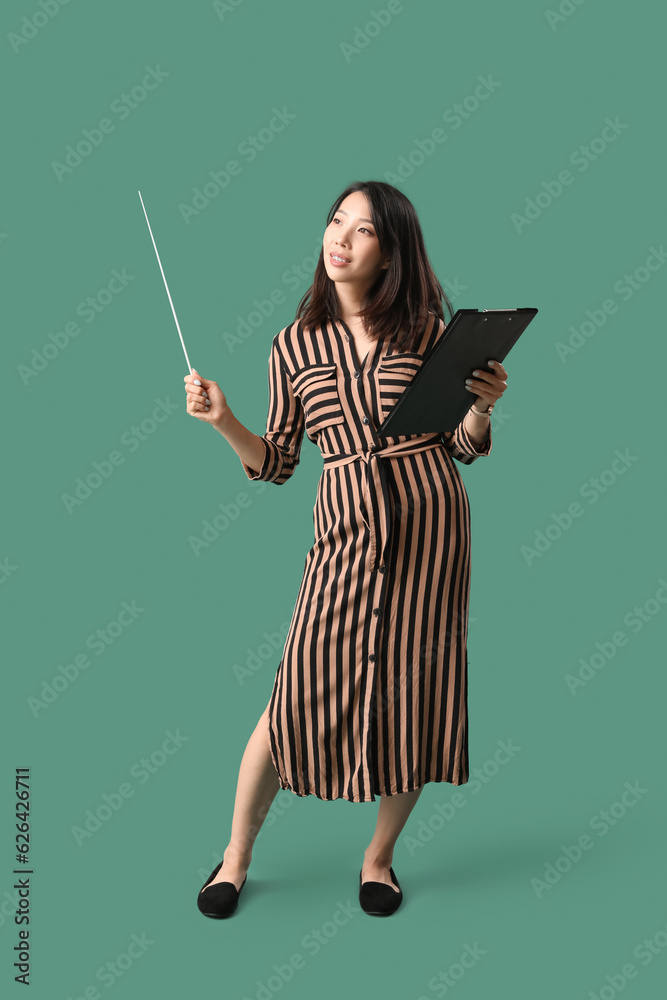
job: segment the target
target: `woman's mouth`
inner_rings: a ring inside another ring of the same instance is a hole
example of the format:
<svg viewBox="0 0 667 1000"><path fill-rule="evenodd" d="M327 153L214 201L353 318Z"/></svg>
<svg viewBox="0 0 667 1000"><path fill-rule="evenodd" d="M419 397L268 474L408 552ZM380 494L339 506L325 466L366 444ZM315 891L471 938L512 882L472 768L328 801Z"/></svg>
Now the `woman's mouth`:
<svg viewBox="0 0 667 1000"><path fill-rule="evenodd" d="M337 266L346 266L352 262L335 254L331 253L330 258L332 265Z"/></svg>

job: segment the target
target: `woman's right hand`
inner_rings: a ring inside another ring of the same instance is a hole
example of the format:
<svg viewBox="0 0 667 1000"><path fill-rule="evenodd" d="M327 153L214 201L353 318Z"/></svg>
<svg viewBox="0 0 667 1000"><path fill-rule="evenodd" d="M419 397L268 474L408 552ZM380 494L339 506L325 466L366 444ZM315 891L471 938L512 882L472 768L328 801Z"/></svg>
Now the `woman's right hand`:
<svg viewBox="0 0 667 1000"><path fill-rule="evenodd" d="M204 378L193 368L193 374L184 377L185 390L187 394L187 412L201 421L214 425L220 423L226 414L230 412L226 398L217 382Z"/></svg>

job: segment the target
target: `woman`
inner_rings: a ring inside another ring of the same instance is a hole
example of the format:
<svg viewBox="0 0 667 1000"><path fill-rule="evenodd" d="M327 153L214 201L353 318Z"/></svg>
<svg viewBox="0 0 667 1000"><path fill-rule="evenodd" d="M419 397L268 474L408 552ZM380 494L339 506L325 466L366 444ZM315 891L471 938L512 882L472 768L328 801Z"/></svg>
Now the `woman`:
<svg viewBox="0 0 667 1000"><path fill-rule="evenodd" d="M365 912L382 916L396 911L403 895L392 867L394 845L425 783L440 780L456 785L468 782L467 665L466 649L470 579L470 517L467 493L453 458L466 465L491 451L490 411L506 389L507 373L498 361L489 361L494 373L474 370L467 382L474 406L454 431L382 438L376 430L446 328L440 299L452 308L428 261L419 221L411 202L393 185L375 181L352 183L340 194L329 212L313 283L300 302L294 322L273 337L269 366L269 402L266 434L257 436L236 420L218 383L196 374L184 377L188 413L215 428L235 450L248 477L283 485L296 470L304 433L319 446L325 461L314 508L315 543L307 554L302 582L269 702L248 743L240 767L230 839L221 861L198 894L198 907L206 916L230 916L246 880L255 838L279 788L328 800L380 801L375 832L365 852L359 879L359 899Z"/></svg>

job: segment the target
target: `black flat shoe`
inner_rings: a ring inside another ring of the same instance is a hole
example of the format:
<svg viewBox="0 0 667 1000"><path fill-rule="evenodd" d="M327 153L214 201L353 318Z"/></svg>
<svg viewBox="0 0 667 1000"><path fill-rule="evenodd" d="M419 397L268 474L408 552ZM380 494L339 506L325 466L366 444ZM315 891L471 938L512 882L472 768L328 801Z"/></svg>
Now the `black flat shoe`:
<svg viewBox="0 0 667 1000"><path fill-rule="evenodd" d="M239 897L247 879L247 874L238 890L234 883L227 881L219 882L209 888L206 888L222 868L222 860L215 868L198 894L197 901L198 908L204 916L216 918L226 918L233 914L237 908Z"/></svg>
<svg viewBox="0 0 667 1000"><path fill-rule="evenodd" d="M390 874L393 882L399 891L397 892L385 883L370 881L362 883L361 879L362 875L361 870L359 876L359 903L366 914L383 916L393 914L400 906L403 896L399 883L392 868L390 868Z"/></svg>

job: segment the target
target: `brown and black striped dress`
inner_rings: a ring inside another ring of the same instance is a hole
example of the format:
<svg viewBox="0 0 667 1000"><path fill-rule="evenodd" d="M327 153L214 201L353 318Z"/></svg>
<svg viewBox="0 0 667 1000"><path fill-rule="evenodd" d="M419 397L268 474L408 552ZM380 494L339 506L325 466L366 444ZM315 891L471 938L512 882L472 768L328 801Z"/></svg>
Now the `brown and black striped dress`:
<svg viewBox="0 0 667 1000"><path fill-rule="evenodd" d="M364 359L358 359L352 334L344 322L336 321L308 330L297 320L274 336L269 361L269 400L264 460L259 471L241 463L248 477L284 485L296 470L304 433L320 448L324 462L314 508L314 544L305 557L304 572L270 700L269 727L271 754L283 789L328 800L341 798L356 802L416 789L430 781L462 784L468 781L467 635L470 582L470 513L468 497L454 459L466 465L491 451L491 433L477 450L460 424L451 436L436 433L381 438L375 430L418 370L426 354L444 333L445 323L431 312L416 352L395 351L389 341L375 342Z"/></svg>

